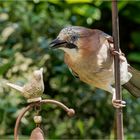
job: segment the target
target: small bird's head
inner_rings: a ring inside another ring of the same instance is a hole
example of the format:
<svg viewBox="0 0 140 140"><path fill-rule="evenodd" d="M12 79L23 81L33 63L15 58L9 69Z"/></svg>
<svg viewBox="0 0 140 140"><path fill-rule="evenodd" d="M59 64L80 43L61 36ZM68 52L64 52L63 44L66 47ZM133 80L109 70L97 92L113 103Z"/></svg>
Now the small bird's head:
<svg viewBox="0 0 140 140"><path fill-rule="evenodd" d="M90 39L90 35L92 34L93 30L78 26L72 26L64 28L60 31L60 32L56 39L52 41L50 45L51 45L51 48L56 48L61 49L65 52L71 55L77 54L79 51L80 50L85 48L86 47L87 49L87 44L86 44L89 39Z"/></svg>
<svg viewBox="0 0 140 140"><path fill-rule="evenodd" d="M38 81L43 80L43 68L38 69L40 70L35 70L33 73L33 77Z"/></svg>

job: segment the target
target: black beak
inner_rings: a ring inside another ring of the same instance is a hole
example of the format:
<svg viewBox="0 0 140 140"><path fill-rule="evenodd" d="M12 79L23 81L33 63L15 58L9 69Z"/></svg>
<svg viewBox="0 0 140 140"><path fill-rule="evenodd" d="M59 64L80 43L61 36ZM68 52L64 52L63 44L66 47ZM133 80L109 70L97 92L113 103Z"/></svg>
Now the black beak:
<svg viewBox="0 0 140 140"><path fill-rule="evenodd" d="M67 44L67 42L62 40L60 40L57 38L50 43L52 49L58 48L62 46L63 45Z"/></svg>

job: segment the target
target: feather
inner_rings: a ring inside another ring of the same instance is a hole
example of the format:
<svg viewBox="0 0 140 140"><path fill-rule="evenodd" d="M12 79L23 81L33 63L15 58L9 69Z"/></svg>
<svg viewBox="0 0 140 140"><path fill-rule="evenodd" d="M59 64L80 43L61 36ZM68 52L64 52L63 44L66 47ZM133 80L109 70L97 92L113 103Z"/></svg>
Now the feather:
<svg viewBox="0 0 140 140"><path fill-rule="evenodd" d="M136 97L140 97L140 71L139 71L135 69L131 66L128 66L128 71L132 74L132 78L130 79L128 83L124 84L123 87L127 89L132 95Z"/></svg>
<svg viewBox="0 0 140 140"><path fill-rule="evenodd" d="M69 69L70 71L74 77L79 79L79 77L77 73L75 72L70 68Z"/></svg>

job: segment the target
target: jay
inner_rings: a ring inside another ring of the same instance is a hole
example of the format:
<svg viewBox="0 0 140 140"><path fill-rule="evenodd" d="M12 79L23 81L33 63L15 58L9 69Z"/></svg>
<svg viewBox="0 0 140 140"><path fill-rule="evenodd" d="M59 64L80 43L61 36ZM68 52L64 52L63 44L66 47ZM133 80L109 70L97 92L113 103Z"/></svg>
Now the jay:
<svg viewBox="0 0 140 140"><path fill-rule="evenodd" d="M64 59L65 62L68 66L74 75L80 79L82 81L92 86L102 89L111 93L112 95L112 103L114 107L119 108L124 107L126 106L126 102L121 100L117 100L116 97L114 84L115 80L114 75L114 59L113 54L119 54L120 58L120 75L121 85L122 85L133 95L137 97L140 97L140 72L129 65L124 55L120 52L115 52L114 49L113 42L113 38L109 35L100 30L96 29L89 29L84 27L78 26L68 26L70 27L63 28L58 35L56 39L51 42L51 48L57 48L63 50L65 54Z"/></svg>

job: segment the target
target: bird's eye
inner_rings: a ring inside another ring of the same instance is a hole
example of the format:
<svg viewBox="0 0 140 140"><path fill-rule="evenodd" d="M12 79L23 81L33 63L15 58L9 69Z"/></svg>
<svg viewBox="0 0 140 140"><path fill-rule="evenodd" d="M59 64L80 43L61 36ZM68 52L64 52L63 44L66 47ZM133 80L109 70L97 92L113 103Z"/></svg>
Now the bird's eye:
<svg viewBox="0 0 140 140"><path fill-rule="evenodd" d="M77 40L77 36L73 35L75 36L71 36L72 43L73 42Z"/></svg>

